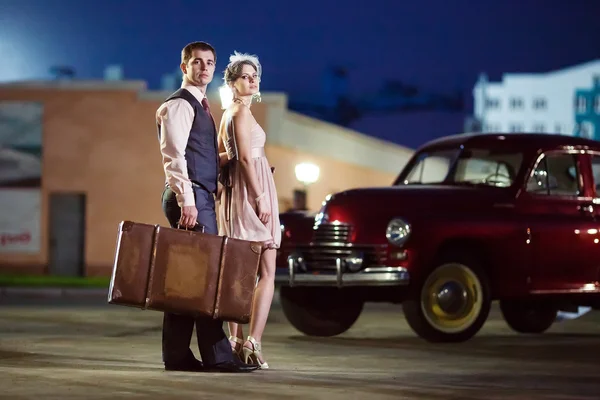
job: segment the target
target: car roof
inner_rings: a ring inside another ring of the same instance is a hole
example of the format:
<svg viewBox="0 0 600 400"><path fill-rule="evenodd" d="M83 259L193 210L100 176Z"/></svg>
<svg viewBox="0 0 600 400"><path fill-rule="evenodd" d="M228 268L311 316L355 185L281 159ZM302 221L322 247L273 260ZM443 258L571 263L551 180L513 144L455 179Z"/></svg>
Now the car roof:
<svg viewBox="0 0 600 400"><path fill-rule="evenodd" d="M576 146L582 148L587 148L600 151L600 142L579 137L555 134L531 133L463 133L444 137L431 141L422 146L419 151L427 149L446 148L458 147L462 145L466 147L490 146L513 147L524 151L529 150L547 149L558 148L564 146Z"/></svg>

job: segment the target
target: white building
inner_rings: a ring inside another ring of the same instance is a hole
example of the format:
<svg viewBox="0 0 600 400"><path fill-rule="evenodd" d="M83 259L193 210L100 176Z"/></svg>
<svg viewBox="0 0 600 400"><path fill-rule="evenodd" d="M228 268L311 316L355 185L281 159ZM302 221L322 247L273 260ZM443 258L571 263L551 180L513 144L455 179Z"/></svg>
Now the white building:
<svg viewBox="0 0 600 400"><path fill-rule="evenodd" d="M474 100L474 116L479 123L483 132L539 132L594 137L593 133L580 131L580 127L576 122L576 91L586 90L592 88L600 75L600 59L557 71L537 74L504 74L502 82L488 82L486 76L482 75L473 90Z"/></svg>

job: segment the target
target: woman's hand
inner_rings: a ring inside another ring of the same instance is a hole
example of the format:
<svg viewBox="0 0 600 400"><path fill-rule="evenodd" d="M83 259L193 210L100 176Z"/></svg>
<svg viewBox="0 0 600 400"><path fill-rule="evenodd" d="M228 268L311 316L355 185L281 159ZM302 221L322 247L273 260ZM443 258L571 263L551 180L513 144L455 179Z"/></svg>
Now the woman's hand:
<svg viewBox="0 0 600 400"><path fill-rule="evenodd" d="M271 214L271 211L270 206L266 198L263 195L263 197L257 200L257 205L256 209L258 218L265 224L268 222Z"/></svg>

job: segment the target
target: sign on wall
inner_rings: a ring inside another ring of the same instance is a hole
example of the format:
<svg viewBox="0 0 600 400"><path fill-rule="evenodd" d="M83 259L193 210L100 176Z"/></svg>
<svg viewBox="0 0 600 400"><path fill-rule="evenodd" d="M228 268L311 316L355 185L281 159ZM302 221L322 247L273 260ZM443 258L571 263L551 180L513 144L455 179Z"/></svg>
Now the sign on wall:
<svg viewBox="0 0 600 400"><path fill-rule="evenodd" d="M41 212L41 199L42 115L42 104L33 102L0 101L0 253L38 253L41 247L40 236Z"/></svg>

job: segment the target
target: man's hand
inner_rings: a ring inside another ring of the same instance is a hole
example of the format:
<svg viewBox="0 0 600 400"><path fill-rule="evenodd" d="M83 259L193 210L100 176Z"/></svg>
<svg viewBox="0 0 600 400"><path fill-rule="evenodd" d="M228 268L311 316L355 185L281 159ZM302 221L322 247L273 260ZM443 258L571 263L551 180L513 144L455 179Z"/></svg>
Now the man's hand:
<svg viewBox="0 0 600 400"><path fill-rule="evenodd" d="M185 228L185 227L189 228L193 228L197 225L197 221L198 213L196 206L183 206L181 212L181 216L179 222L180 227Z"/></svg>

